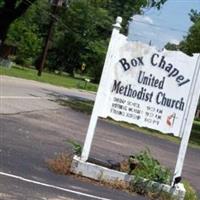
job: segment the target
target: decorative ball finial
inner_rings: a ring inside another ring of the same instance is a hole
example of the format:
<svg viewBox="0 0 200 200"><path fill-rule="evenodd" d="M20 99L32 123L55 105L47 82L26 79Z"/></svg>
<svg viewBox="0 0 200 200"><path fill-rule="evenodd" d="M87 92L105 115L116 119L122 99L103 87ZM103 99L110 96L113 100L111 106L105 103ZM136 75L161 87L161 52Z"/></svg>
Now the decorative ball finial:
<svg viewBox="0 0 200 200"><path fill-rule="evenodd" d="M112 26L115 28L120 29L121 28L122 18L123 17L118 16L116 19L116 23Z"/></svg>
<svg viewBox="0 0 200 200"><path fill-rule="evenodd" d="M116 19L116 24L121 24L122 22L122 17L118 16Z"/></svg>

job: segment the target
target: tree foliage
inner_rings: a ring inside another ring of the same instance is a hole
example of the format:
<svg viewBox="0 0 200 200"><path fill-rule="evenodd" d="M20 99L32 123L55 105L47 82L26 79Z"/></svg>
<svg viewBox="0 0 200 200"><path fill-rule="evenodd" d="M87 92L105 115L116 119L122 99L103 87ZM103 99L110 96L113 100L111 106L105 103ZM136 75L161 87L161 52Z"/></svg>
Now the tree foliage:
<svg viewBox="0 0 200 200"><path fill-rule="evenodd" d="M49 54L49 59L54 66L53 68L59 66L69 73L73 74L74 69L80 68L80 66L85 62L87 71L93 72L94 78L97 82L102 68L106 50L107 42L109 36L111 32L111 26L113 19L109 14L108 11L94 4L82 0L78 0L73 2L67 12L62 13L62 24L60 21L56 28L56 36L55 41L51 50ZM67 26L63 26L64 22Z"/></svg>
<svg viewBox="0 0 200 200"><path fill-rule="evenodd" d="M179 45L168 42L165 46L166 49L170 50L174 50L175 51L179 49Z"/></svg>
<svg viewBox="0 0 200 200"><path fill-rule="evenodd" d="M12 23L18 18L23 15L32 3L36 1L34 0L1 0L0 3L0 39L2 43L5 41L7 34L9 28Z"/></svg>
<svg viewBox="0 0 200 200"><path fill-rule="evenodd" d="M188 54L197 53L199 53L200 51L200 19L200 13L199 13L196 11L192 10L191 15L190 13L190 18L194 24L190 27L188 35L185 38L180 44L180 49Z"/></svg>
<svg viewBox="0 0 200 200"><path fill-rule="evenodd" d="M106 51L111 34L113 24L117 16L123 17L123 29L125 32L127 22L132 15L142 13L142 9L146 7L155 7L159 8L167 0L123 0L71 0L68 9L60 7L58 16L52 16L50 13L50 7L47 2L47 0L2 0L0 3L0 17L2 12L5 12L7 6L9 11L14 17L7 23L6 32L9 25L10 27L6 42L17 46L17 59L23 61L23 62L27 60L34 64L34 60L40 55L47 32L50 17L52 17L56 20L56 24L54 27L54 32L50 46L46 63L46 67L50 70L54 71L55 70L65 71L73 74L74 70L80 69L83 63L87 66L85 72L93 77L95 82L98 82L100 77L105 57ZM24 7L23 12L21 10L20 14L16 15L16 9L23 6ZM31 2L34 2L30 9L25 13ZM8 3L8 2L12 2L12 6ZM0 28L2 27L0 22Z"/></svg>
<svg viewBox="0 0 200 200"><path fill-rule="evenodd" d="M57 68L58 66L68 72L73 73L74 69L79 68L84 62L86 65L86 71L94 77L94 81L98 82L100 77L107 48L112 29L111 25L114 21L117 16L122 16L124 24L124 30L127 29L125 25L130 17L134 14L142 13L142 8L146 7L148 2L145 0L138 1L128 0L123 1L119 0L77 0L71 2L69 9L61 15L62 20L67 26L63 26L63 23L58 23L56 33L59 37L55 38L54 46L51 50L49 57L50 62L53 69ZM152 3L148 6L154 6L158 7L167 0L163 0Z"/></svg>
<svg viewBox="0 0 200 200"><path fill-rule="evenodd" d="M189 13L190 19L193 23L193 24L190 28L187 36L185 36L183 41L181 41L179 45L175 45L168 43L165 47L166 49L173 50L180 50L190 55L193 53L199 53L200 51L200 16L200 12L194 11L196 10L191 10L191 11L190 15Z"/></svg>
<svg viewBox="0 0 200 200"><path fill-rule="evenodd" d="M49 7L44 1L37 1L24 16L19 18L15 20L15 22L11 24L8 35L6 40L6 44L14 46L17 48L16 56L16 60L15 61L19 64L25 65L29 65L33 63L36 58L41 51L43 38L44 37L46 36L46 31L48 24L49 17L46 14ZM46 10L46 13L40 11L42 10Z"/></svg>

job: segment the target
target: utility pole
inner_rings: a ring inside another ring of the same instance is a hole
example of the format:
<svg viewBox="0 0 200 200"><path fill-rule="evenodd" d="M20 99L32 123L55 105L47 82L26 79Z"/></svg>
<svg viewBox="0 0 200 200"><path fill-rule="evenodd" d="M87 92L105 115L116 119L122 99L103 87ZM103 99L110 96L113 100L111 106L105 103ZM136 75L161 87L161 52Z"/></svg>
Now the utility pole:
<svg viewBox="0 0 200 200"><path fill-rule="evenodd" d="M46 38L45 43L41 56L40 56L38 61L36 65L36 67L38 70L38 76L41 76L42 74L43 69L44 65L46 59L49 46L51 37L53 32L53 26L55 22L55 17L58 11L58 8L62 6L63 2L63 0L50 0L50 2L52 5L52 12L51 16L52 15L49 26L48 33Z"/></svg>

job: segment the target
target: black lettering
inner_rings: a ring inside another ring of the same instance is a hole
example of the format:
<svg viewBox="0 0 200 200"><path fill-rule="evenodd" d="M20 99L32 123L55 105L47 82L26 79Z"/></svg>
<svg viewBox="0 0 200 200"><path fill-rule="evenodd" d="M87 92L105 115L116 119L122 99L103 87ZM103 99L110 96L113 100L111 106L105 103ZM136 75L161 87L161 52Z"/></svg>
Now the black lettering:
<svg viewBox="0 0 200 200"><path fill-rule="evenodd" d="M137 58L139 62L139 65L144 65L143 61L143 57L139 57Z"/></svg>
<svg viewBox="0 0 200 200"><path fill-rule="evenodd" d="M137 60L136 59L132 59L131 61L131 65L134 67L138 66L137 65Z"/></svg>
<svg viewBox="0 0 200 200"><path fill-rule="evenodd" d="M112 92L115 91L117 92L115 93L118 93L120 88L121 82L122 81L117 82L117 80L114 80L113 89L112 87Z"/></svg>
<svg viewBox="0 0 200 200"><path fill-rule="evenodd" d="M188 79L183 82L177 85L180 86L181 86L189 82L191 80L189 79Z"/></svg>
<svg viewBox="0 0 200 200"><path fill-rule="evenodd" d="M171 71L172 72L168 74L168 77L172 77L170 76L174 77L178 75L179 74L179 70L176 68L175 68Z"/></svg>
<svg viewBox="0 0 200 200"><path fill-rule="evenodd" d="M173 65L169 63L167 67L166 66L165 71L167 71L169 73L173 67Z"/></svg>
<svg viewBox="0 0 200 200"><path fill-rule="evenodd" d="M166 64L165 57L163 55L160 61L159 66L159 67L163 69L164 69L164 68Z"/></svg>
<svg viewBox="0 0 200 200"><path fill-rule="evenodd" d="M143 79L145 73L141 71L139 72L138 83L142 83Z"/></svg>
<svg viewBox="0 0 200 200"><path fill-rule="evenodd" d="M154 62L155 60L154 59L155 57L159 58L159 55L155 53L155 54L152 55L151 59L151 63L154 67L155 66L159 63Z"/></svg>
<svg viewBox="0 0 200 200"><path fill-rule="evenodd" d="M179 84L180 82L180 81L184 80L184 76L180 75L176 78L176 80Z"/></svg>
<svg viewBox="0 0 200 200"><path fill-rule="evenodd" d="M126 71L130 69L130 65L125 58L120 59L119 61L121 64L125 72Z"/></svg>

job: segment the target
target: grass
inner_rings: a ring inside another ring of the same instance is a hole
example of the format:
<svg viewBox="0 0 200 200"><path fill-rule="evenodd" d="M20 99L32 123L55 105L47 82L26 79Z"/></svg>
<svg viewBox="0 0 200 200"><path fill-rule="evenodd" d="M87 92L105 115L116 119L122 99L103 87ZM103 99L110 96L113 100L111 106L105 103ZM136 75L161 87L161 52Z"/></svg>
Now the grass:
<svg viewBox="0 0 200 200"><path fill-rule="evenodd" d="M93 107L94 102L92 101L86 101L74 99L66 100L65 100L60 99L56 101L61 105L69 107L76 111L88 114L91 114Z"/></svg>
<svg viewBox="0 0 200 200"><path fill-rule="evenodd" d="M197 194L193 187L191 185L187 180L184 180L183 183L186 190L186 191L185 199L183 200L198 200Z"/></svg>
<svg viewBox="0 0 200 200"><path fill-rule="evenodd" d="M147 128L143 128L139 127L136 125L123 122L120 122L120 125L124 126L122 127L130 128L136 131L142 132L146 134L153 135L157 137L162 139L166 139L172 142L174 142L178 144L180 143L180 138L173 136L174 135L162 134L161 132ZM196 148L200 148L200 123L194 120L191 133L189 142L189 146Z"/></svg>
<svg viewBox="0 0 200 200"><path fill-rule="evenodd" d="M34 69L27 68L23 67L13 66L13 67L9 69L4 67L0 67L0 75L14 76L15 77L27 79L47 83L58 86L61 86L69 88L86 89L86 90L95 91L97 90L97 85L92 83L87 83L81 78L75 78L71 77L68 75L59 75L51 73L43 72L42 76L41 77L37 76L37 71Z"/></svg>
<svg viewBox="0 0 200 200"><path fill-rule="evenodd" d="M60 174L67 175L71 173L70 170L71 165L72 161L72 155L67 154L63 153L61 153L57 155L56 158L47 160L46 162L49 170L57 174Z"/></svg>
<svg viewBox="0 0 200 200"><path fill-rule="evenodd" d="M200 121L194 121L191 134L190 138L190 142L191 144L200 146Z"/></svg>
<svg viewBox="0 0 200 200"><path fill-rule="evenodd" d="M131 130L142 132L146 134L153 135L162 139L166 139L172 142L179 143L180 143L180 138L172 136L172 135L163 134L158 131L153 130L151 129L138 127L137 125L131 124L124 122L116 122L110 118L106 120L108 120L113 123L119 125L123 127L133 129ZM58 101L61 105L70 107L75 110L81 112L88 114L91 114L93 107L94 102L92 101L83 101L75 99L71 100L58 100ZM189 145L192 147L196 148L200 148L200 121L194 121L190 138Z"/></svg>

